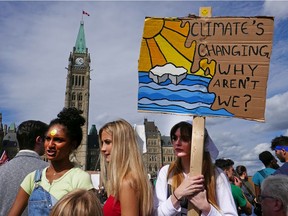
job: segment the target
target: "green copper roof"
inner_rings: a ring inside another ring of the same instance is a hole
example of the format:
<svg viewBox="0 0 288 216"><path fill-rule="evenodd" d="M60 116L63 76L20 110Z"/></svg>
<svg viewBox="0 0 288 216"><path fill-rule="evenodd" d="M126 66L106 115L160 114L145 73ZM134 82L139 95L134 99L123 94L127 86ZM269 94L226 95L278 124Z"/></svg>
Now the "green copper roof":
<svg viewBox="0 0 288 216"><path fill-rule="evenodd" d="M11 123L8 129L9 132L16 132L16 127L15 123Z"/></svg>
<svg viewBox="0 0 288 216"><path fill-rule="evenodd" d="M97 135L97 130L95 125L93 124L90 130L89 135Z"/></svg>
<svg viewBox="0 0 288 216"><path fill-rule="evenodd" d="M80 26L77 38L75 45L75 53L86 53L86 45L85 38L84 27L84 23L82 20L80 23Z"/></svg>

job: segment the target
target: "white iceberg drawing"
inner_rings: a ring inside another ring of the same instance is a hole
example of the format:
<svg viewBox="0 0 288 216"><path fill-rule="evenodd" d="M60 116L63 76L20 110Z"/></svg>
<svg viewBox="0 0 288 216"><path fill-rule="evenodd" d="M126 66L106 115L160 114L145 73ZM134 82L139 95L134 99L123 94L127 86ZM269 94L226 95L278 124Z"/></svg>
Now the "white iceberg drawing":
<svg viewBox="0 0 288 216"><path fill-rule="evenodd" d="M183 67L175 67L173 64L169 63L163 66L157 66L151 69L149 73L149 78L151 78L154 82L159 84L160 83L164 82L168 79L170 79L174 85L176 85L186 78L187 74L187 70Z"/></svg>

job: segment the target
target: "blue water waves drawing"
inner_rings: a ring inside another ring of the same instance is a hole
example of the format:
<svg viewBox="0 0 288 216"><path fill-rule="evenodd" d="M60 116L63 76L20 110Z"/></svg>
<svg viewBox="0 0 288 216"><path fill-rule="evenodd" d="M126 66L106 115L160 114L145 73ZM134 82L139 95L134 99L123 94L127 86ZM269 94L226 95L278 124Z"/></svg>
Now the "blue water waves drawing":
<svg viewBox="0 0 288 216"><path fill-rule="evenodd" d="M223 109L217 110L212 110L211 107L215 99L215 93L209 93L207 89L210 81L210 79L205 77L188 74L176 85L172 83L171 79L167 79L162 82L156 82L151 78L147 72L139 72L138 108L138 110L143 111L153 111L167 113L189 114L193 115L206 116L232 116L234 115Z"/></svg>

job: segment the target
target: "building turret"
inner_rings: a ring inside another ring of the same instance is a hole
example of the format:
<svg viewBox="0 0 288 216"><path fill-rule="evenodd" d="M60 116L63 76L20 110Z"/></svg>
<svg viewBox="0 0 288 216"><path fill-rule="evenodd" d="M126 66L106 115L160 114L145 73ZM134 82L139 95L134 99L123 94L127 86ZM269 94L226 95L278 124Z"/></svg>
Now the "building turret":
<svg viewBox="0 0 288 216"><path fill-rule="evenodd" d="M85 36L84 29L84 23L83 19L80 23L80 26L75 44L73 48L73 52L69 53L69 60L67 70L66 90L65 95L65 107L75 107L78 109L83 111L83 114L82 114L86 121L85 125L82 127L83 133L83 139L81 144L77 150L76 155L76 161L80 164L83 169L86 169L87 149L88 126L89 106L90 84L90 55L86 46Z"/></svg>

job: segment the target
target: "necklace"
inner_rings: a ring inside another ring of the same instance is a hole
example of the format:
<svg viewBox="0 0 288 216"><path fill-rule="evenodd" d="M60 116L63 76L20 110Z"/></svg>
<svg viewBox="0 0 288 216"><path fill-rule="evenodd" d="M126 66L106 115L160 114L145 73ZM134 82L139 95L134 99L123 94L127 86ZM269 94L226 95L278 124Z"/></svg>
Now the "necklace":
<svg viewBox="0 0 288 216"><path fill-rule="evenodd" d="M70 169L65 169L59 172L56 172L55 169L52 175L55 176L59 175L63 173L64 173Z"/></svg>
<svg viewBox="0 0 288 216"><path fill-rule="evenodd" d="M54 166L53 168L51 167L47 168L49 169L51 174L53 177L57 176L62 175L75 166L70 165L72 166L68 166L62 170L58 172L54 169Z"/></svg>
<svg viewBox="0 0 288 216"><path fill-rule="evenodd" d="M53 176L55 176L62 173L64 171L56 172L56 170L53 174Z"/></svg>

